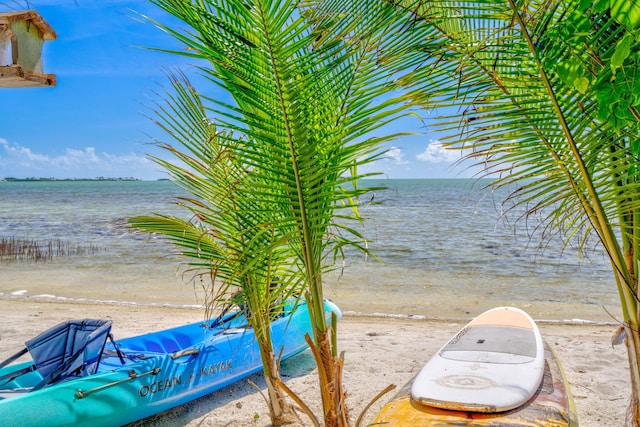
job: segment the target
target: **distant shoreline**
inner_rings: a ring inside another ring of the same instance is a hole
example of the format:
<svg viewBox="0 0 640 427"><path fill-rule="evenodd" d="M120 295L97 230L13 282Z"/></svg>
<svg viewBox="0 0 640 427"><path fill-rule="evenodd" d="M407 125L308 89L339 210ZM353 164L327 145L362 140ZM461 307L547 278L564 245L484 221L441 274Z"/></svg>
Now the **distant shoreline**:
<svg viewBox="0 0 640 427"><path fill-rule="evenodd" d="M69 181L76 182L89 182L112 181L125 181L164 182L169 182L173 180L169 178L145 179L132 177L118 177L110 178L106 177L86 178L59 178L51 177L47 178L43 177L30 177L26 178L4 177L0 177L0 182L65 182ZM363 178L359 181L369 182L373 182L377 181L386 182L415 181L467 181L488 182L492 180L489 178L471 178L467 177L459 178L380 178L373 177L371 178Z"/></svg>
<svg viewBox="0 0 640 427"><path fill-rule="evenodd" d="M7 177L3 178L0 178L0 181L9 182L65 182L69 181L78 182L89 182L112 181L142 181L141 179L132 177L127 177L109 178L105 177L89 178L27 178L20 178ZM161 181L162 179L157 180Z"/></svg>

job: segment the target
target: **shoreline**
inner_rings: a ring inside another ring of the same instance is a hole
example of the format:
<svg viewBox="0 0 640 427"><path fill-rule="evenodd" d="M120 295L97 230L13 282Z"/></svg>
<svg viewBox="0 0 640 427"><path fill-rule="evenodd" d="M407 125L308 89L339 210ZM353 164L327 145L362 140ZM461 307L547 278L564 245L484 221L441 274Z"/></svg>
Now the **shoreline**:
<svg viewBox="0 0 640 427"><path fill-rule="evenodd" d="M116 307L145 308L160 308L170 310L191 310L204 312L204 306L200 304L176 304L127 301L117 300L104 300L85 298L70 298L57 296L49 294L28 295L26 291L18 291L7 294L0 292L0 301L28 301L42 303L88 305L108 305ZM345 310L342 315L348 318L375 321L387 319L414 321L445 322L460 322L465 323L471 320L475 315L461 316L446 316L375 312L370 313ZM567 319L545 319L535 318L536 323L540 325L546 324L555 325L583 325L606 326L617 326L622 324L612 317L610 321L594 320L577 318ZM526 311L526 308L518 307Z"/></svg>
<svg viewBox="0 0 640 427"><path fill-rule="evenodd" d="M347 400L353 421L374 396L391 383L399 388L412 378L429 358L469 320L351 316L346 314L338 325L338 348L346 353L343 383L348 395ZM539 322L544 337L557 353L569 381L581 425L592 427L623 426L629 395L629 378L626 348L622 346L612 347L611 338L617 326L613 324ZM80 301L55 301L22 297L0 297L0 361L22 348L23 342L62 321L89 317L113 320L113 334L117 339L202 320L205 312L197 307L146 306L102 303L97 304ZM195 401L134 424L139 427L216 426L240 427L249 426L269 427L268 411L263 396L265 386L260 373ZM307 351L282 363L283 380L318 414L320 409L315 368L312 356ZM363 420L370 421L381 407L394 395L392 391L373 405ZM311 425L302 414L301 426ZM251 383L261 388L259 392Z"/></svg>
<svg viewBox="0 0 640 427"><path fill-rule="evenodd" d="M508 276L496 280L488 279L481 283L448 270L438 271L423 268L411 269L405 278L399 266L391 267L370 263L358 263L340 277L328 276L325 286L324 296L339 305L345 313L359 315L400 316L410 318L421 318L468 319L495 306L513 306L523 309L536 320L614 322L621 317L622 310L616 293L602 294L604 287L593 293L596 283L591 288L582 290L580 295L569 284L566 291L549 284L523 287L522 278ZM138 252L131 252L132 248L122 249L121 260L115 265L110 254L103 262L99 256L73 257L64 262L9 265L3 270L3 282L0 288L0 298L22 297L39 298L65 302L77 300L84 302L100 304L106 301L127 305L158 305L197 306L203 304L204 294L200 283L192 280L187 267L174 258L160 260L155 258L159 249L155 242L149 242L149 256L138 259Z"/></svg>

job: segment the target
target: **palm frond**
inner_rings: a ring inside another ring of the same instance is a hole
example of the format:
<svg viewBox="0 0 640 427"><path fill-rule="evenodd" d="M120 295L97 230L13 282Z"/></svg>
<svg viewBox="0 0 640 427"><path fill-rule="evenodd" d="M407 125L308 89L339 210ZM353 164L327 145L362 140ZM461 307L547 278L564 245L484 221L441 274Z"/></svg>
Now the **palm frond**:
<svg viewBox="0 0 640 427"><path fill-rule="evenodd" d="M183 151L163 142L159 145L172 155L172 160L155 159L195 198L181 200L198 224L166 218L153 224L137 218L137 224L148 229L166 226L163 232L192 254L207 248L213 260L230 263L226 266L241 287L254 283L256 271L272 277L270 267L284 265L287 283L302 284L311 314L316 342L322 350L324 368L331 376L337 372L324 307L322 277L346 245L367 252L366 238L351 223L359 221L358 200L367 190L357 185L357 180L371 174L358 174L358 166L373 162L383 154L383 144L404 134L387 131L387 124L408 113L422 102L399 91L401 82L416 69L421 56L414 40L398 34L412 27L398 22L396 8L374 1L376 13L354 17L329 11L330 1L325 11L300 1L232 0L151 0L156 4L188 26L181 30L156 22L157 26L184 44L187 49L176 53L207 61L198 68L214 90L192 90L189 85L175 84L167 104L156 107L163 128L187 149Z"/></svg>
<svg viewBox="0 0 640 427"><path fill-rule="evenodd" d="M609 254L625 304L624 313L636 312L636 267L639 254L632 250L634 261L625 258L628 237L636 234L640 225L623 214L640 208L638 172L632 166L638 160L632 148L639 135L637 121L622 129L615 122L603 117L601 98L603 82L613 76L604 64L614 53L625 32L624 28L602 10L593 10L589 3L558 0L522 1L487 0L475 2L399 1L395 5L415 18L416 25L428 25L435 29L424 43L425 61L434 65L410 83L431 91L436 105L457 108L457 112L434 124L435 128L448 134L447 146L469 150L466 159L476 160L486 174L497 178L495 185L516 186L518 197L538 210L545 209L550 226L543 230L560 230L568 235L585 235L595 232Z"/></svg>

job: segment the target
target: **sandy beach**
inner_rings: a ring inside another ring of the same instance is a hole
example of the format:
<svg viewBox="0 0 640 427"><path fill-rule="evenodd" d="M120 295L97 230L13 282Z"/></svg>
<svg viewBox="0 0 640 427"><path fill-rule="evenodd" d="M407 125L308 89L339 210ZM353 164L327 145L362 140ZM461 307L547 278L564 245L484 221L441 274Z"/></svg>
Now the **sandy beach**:
<svg viewBox="0 0 640 427"><path fill-rule="evenodd" d="M344 381L353 422L372 398L390 384L401 386L411 379L434 352L469 319L445 320L424 320L345 316L339 325L339 350L345 352L345 372ZM558 354L571 386L581 427L623 426L629 394L628 364L625 346L611 347L611 337L616 329L615 324L576 324L540 323L540 328L545 338ZM59 302L29 298L0 298L0 360L4 359L19 349L24 341L64 320L89 317L112 319L115 339L201 320L204 313L198 309L145 306ZM225 426L229 427L252 426L270 426L267 408L262 396L251 383L265 391L261 375L256 375L196 401L135 424L139 426ZM319 399L313 361L309 353L305 352L283 363L282 372L285 382L315 410L319 410ZM382 405L393 395L392 391L370 409L364 420L371 420ZM302 414L300 426L311 425Z"/></svg>

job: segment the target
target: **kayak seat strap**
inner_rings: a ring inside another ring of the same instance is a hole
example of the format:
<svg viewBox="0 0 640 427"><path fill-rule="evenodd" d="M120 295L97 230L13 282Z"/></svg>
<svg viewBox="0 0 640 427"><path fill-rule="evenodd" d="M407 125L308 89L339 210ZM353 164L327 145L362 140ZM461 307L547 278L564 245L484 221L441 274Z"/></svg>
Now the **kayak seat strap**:
<svg viewBox="0 0 640 427"><path fill-rule="evenodd" d="M115 352L119 359L122 365L126 365L125 356L120 349L118 345L115 341L113 335L109 332L108 337L108 338L115 350ZM103 349L103 353L104 352L108 351L105 349Z"/></svg>
<svg viewBox="0 0 640 427"><path fill-rule="evenodd" d="M21 350L2 362L0 362L0 368L2 368L12 363L23 355L27 353L28 349L26 347Z"/></svg>

